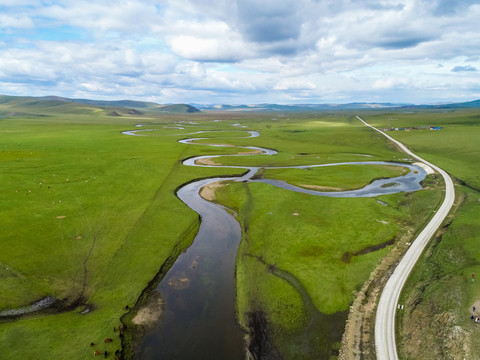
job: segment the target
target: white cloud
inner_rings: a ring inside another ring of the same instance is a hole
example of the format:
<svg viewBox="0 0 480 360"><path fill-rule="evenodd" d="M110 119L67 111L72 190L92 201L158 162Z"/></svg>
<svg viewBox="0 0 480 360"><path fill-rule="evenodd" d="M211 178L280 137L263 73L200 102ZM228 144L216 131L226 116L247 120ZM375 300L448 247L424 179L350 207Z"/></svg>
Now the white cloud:
<svg viewBox="0 0 480 360"><path fill-rule="evenodd" d="M480 16L480 4L474 0L361 0L271 0L260 2L252 0L170 0L154 1L128 0L119 2L76 0L60 0L45 2L34 0L0 0L0 93L33 95L76 94L115 98L129 96L152 99L161 102L185 101L194 102L224 102L333 101L400 101L454 97L463 98L478 95L478 71L466 71L480 68L480 33L477 29Z"/></svg>
<svg viewBox="0 0 480 360"><path fill-rule="evenodd" d="M191 36L179 35L181 36L174 37L168 41L171 47L172 51L183 58L202 61L236 61L241 60L244 54L242 54L243 44L241 41L235 40L212 38L202 38Z"/></svg>
<svg viewBox="0 0 480 360"><path fill-rule="evenodd" d="M32 19L26 16L18 16L12 15L0 14L0 29L11 28L33 28L34 26Z"/></svg>
<svg viewBox="0 0 480 360"><path fill-rule="evenodd" d="M373 87L375 89L390 89L394 88L403 87L407 84L407 80L404 78L397 78L393 77L395 78L385 78L379 79L374 82Z"/></svg>
<svg viewBox="0 0 480 360"><path fill-rule="evenodd" d="M305 79L297 78L293 79L283 79L278 82L274 87L274 90L312 90L316 89L316 85L309 81Z"/></svg>
<svg viewBox="0 0 480 360"><path fill-rule="evenodd" d="M0 0L0 6L8 7L12 7L31 6L40 6L41 2L37 0Z"/></svg>
<svg viewBox="0 0 480 360"><path fill-rule="evenodd" d="M97 1L93 2L84 0L80 0L70 2L66 1L49 6L41 7L34 10L35 14L48 18L60 23L81 27L92 31L96 31L101 33L109 31L118 31L122 33L133 33L148 29L151 24L162 22L161 17L157 16L157 10L155 6L142 1L134 0L114 2L104 1Z"/></svg>

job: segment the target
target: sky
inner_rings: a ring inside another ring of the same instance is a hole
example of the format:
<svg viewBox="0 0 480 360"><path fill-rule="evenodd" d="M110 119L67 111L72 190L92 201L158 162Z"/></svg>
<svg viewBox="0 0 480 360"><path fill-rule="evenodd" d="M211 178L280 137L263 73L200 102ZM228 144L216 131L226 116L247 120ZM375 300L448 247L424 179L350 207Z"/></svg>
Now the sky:
<svg viewBox="0 0 480 360"><path fill-rule="evenodd" d="M30 96L54 95L68 97L113 100L130 99L163 103L218 104L249 104L272 103L283 104L375 102L411 103L416 104L470 101L480 98L480 0L159 0L155 1L145 0L0 0L0 94Z"/></svg>

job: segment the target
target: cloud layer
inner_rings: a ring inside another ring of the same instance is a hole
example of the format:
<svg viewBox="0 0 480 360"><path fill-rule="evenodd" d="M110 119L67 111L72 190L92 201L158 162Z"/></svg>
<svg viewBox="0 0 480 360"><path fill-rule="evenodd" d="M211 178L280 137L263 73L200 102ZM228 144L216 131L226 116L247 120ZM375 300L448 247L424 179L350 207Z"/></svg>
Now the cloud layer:
<svg viewBox="0 0 480 360"><path fill-rule="evenodd" d="M217 103L292 103L372 101L425 103L430 102L472 100L480 97L480 32L477 28L480 17L480 0L216 0L123 0L115 2L75 0L0 0L0 93L15 95L55 95L112 99L140 99L160 102Z"/></svg>

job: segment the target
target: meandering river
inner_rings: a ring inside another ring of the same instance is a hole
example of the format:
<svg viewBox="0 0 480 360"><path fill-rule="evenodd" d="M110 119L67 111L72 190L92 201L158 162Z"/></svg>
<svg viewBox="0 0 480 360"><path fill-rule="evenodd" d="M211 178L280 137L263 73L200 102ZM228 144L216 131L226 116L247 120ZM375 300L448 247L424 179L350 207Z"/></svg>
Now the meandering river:
<svg viewBox="0 0 480 360"><path fill-rule="evenodd" d="M180 256L156 288L165 302L165 307L160 320L153 330L149 331L136 351L136 358L144 359L245 359L244 333L235 319L235 262L237 250L242 236L240 226L233 216L223 207L203 199L198 193L202 187L213 182L229 180L234 181L254 181L261 182L293 191L319 196L342 197L369 197L406 191L415 191L421 189L420 183L427 175L421 167L407 164L390 162L355 162L283 167L259 167L212 165L200 164L199 160L227 156L247 156L243 153L235 155L213 155L190 158L182 163L187 166L200 166L230 168L245 175L238 176L204 179L187 184L178 190L177 195L185 204L200 215L201 219L200 229L191 246ZM259 169L311 168L340 165L391 165L400 166L410 169L409 173L403 176L388 179L376 180L361 189L337 192L323 192L301 188L281 181L261 178L252 179ZM240 147L255 155L276 155L276 150L256 147ZM179 141L183 143L218 147L227 145L196 143L207 138L187 138ZM238 131L250 137L261 136L257 131ZM130 135L138 135L151 129L143 129L124 133ZM200 131L188 135L205 133L210 131Z"/></svg>

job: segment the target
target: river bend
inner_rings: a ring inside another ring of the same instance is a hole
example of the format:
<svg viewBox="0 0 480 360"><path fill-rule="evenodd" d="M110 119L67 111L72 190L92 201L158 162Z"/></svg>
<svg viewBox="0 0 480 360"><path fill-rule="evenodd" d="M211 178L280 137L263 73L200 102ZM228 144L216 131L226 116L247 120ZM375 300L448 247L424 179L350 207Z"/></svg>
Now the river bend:
<svg viewBox="0 0 480 360"><path fill-rule="evenodd" d="M222 206L203 199L199 194L200 189L206 185L219 181L249 181L262 182L288 190L319 196L342 197L369 197L406 191L415 191L421 189L420 183L427 175L421 167L402 163L371 161L279 167L261 167L210 165L199 164L200 160L229 156L248 156L242 153L231 155L213 155L192 157L183 161L184 166L231 168L244 175L239 176L221 177L200 180L189 183L180 188L177 193L178 198L201 216L201 225L192 245L180 255L172 267L160 282L156 289L165 301L165 307L159 322L153 330L147 333L142 343L136 351L136 357L142 359L204 359L245 359L244 333L236 321L235 308L235 262L237 250L242 237L240 226L233 216ZM276 169L295 168L302 169L340 165L392 165L406 167L411 171L405 175L388 179L376 180L361 189L336 192L323 192L297 187L282 181L262 178L251 179L261 169ZM271 156L277 154L275 150L258 147L236 147L247 150L251 155L262 155ZM195 143L209 138L200 138L179 139L181 143L200 146L231 147L227 145ZM143 129L123 133L129 135L142 136L152 129ZM261 136L257 131L236 130L251 137ZM199 131L188 135L207 133L213 131Z"/></svg>

